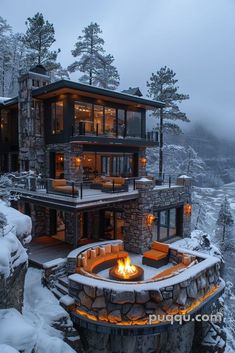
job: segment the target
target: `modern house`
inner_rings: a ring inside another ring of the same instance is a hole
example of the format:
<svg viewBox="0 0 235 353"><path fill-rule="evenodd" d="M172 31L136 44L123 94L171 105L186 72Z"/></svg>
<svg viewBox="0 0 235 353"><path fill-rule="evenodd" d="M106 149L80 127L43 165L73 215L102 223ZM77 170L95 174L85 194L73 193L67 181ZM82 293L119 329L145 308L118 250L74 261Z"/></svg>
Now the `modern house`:
<svg viewBox="0 0 235 353"><path fill-rule="evenodd" d="M127 245L138 252L147 247L147 238L152 237L162 241L178 236L183 236L189 233L190 217L184 215L184 205L190 202L190 189L188 180L183 186L182 179L179 185L164 185L156 186L153 178L137 180L146 176L146 148L156 147L158 143L156 132L146 132L146 111L163 108L163 103L140 97L141 93L138 89L131 89L130 93L122 93L65 80L51 83L43 67L39 65L19 78L19 94L17 98L3 100L0 104L1 123L0 138L0 172L30 172L30 178L15 183L16 192L20 188L20 199L16 207L33 218L34 236L49 235L71 244L75 247L79 244L105 239L125 239ZM147 214L154 214L156 220L150 230L146 222ZM149 190L147 196L143 192L143 187Z"/></svg>

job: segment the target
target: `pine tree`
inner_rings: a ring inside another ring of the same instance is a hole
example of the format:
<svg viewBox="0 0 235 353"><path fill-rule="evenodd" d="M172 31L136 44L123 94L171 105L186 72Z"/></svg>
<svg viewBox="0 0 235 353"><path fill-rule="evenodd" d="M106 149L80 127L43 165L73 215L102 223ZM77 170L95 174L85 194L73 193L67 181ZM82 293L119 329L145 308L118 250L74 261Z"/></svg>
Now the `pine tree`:
<svg viewBox="0 0 235 353"><path fill-rule="evenodd" d="M114 65L112 65L114 61L114 57L112 55L108 54L108 55L104 56L101 58L99 67L97 71L97 74L94 80L94 84L102 88L110 89L114 90L118 87L120 78L118 71Z"/></svg>
<svg viewBox="0 0 235 353"><path fill-rule="evenodd" d="M152 99L160 101L165 103L165 107L160 109L156 109L153 113L154 116L159 119L159 131L160 139L159 143L160 147L159 156L159 175L162 176L163 170L163 145L164 133L182 133L180 128L175 121L190 122L185 113L181 112L177 104L180 103L184 100L189 99L189 96L178 92L178 88L177 84L178 80L175 78L176 74L169 68L165 66L155 73L151 74L150 81L147 80L148 94Z"/></svg>
<svg viewBox="0 0 235 353"><path fill-rule="evenodd" d="M4 228L7 224L7 220L5 215L1 212L0 213L0 235L4 236Z"/></svg>
<svg viewBox="0 0 235 353"><path fill-rule="evenodd" d="M222 228L222 237L221 241L223 245L228 239L231 229L231 227L234 223L233 215L232 214L230 205L226 196L225 197L221 205L217 221L217 225Z"/></svg>
<svg viewBox="0 0 235 353"><path fill-rule="evenodd" d="M25 22L27 29L23 39L24 44L28 52L26 56L26 59L30 67L37 65L43 65L46 69L49 72L59 67L57 61L56 63L58 53L61 52L59 48L56 52L49 49L55 41L55 33L54 26L46 20L45 21L42 13L37 13L34 17L30 18Z"/></svg>
<svg viewBox="0 0 235 353"><path fill-rule="evenodd" d="M0 95L3 96L7 96L7 83L8 73L11 66L11 55L12 55L10 42L11 34L11 28L7 23L1 16L0 18Z"/></svg>
<svg viewBox="0 0 235 353"><path fill-rule="evenodd" d="M99 36L102 32L99 25L96 23L92 23L83 29L83 35L78 37L78 41L75 44L75 48L72 52L72 54L75 58L79 58L75 62L68 67L68 72L74 72L78 70L85 74L80 77L80 81L92 85L96 85L100 87L114 89L118 86L119 82L119 76L116 68L112 65L114 60L113 56L105 54L104 45L104 40Z"/></svg>

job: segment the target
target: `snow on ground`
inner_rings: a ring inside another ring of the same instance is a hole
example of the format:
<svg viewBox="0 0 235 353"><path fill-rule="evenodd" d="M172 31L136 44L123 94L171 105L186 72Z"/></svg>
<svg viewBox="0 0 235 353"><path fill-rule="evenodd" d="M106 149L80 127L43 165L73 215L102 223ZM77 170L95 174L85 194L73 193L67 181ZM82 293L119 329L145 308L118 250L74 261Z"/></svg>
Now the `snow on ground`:
<svg viewBox="0 0 235 353"><path fill-rule="evenodd" d="M10 225L12 229L11 231L16 234L19 239L28 238L28 240L30 240L29 238L31 234L32 226L32 222L30 217L24 214L13 208L6 205L6 203L0 200L0 212L4 214L6 217L9 225Z"/></svg>
<svg viewBox="0 0 235 353"><path fill-rule="evenodd" d="M29 268L26 276L25 291L23 314L20 314L17 310L13 309L0 310L0 353L15 353L19 351L24 351L24 353L31 353L34 347L36 353L76 353L73 349L63 341L63 333L52 326L54 324L60 321L64 321L64 326L71 327L72 323L67 312L59 305L58 301L48 289L42 286L41 281L41 270Z"/></svg>

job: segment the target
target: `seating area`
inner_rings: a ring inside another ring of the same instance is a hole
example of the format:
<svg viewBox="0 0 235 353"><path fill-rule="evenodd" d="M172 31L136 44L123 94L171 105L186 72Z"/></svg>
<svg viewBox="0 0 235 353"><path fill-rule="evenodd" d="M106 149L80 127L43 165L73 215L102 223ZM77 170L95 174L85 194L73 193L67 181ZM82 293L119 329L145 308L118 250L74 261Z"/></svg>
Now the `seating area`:
<svg viewBox="0 0 235 353"><path fill-rule="evenodd" d="M99 247L91 248L81 253L77 258L77 269L79 273L81 269L82 270L89 273L96 273L108 267L114 266L118 259L128 257L128 252L124 251L124 247L123 243L117 243L115 244L107 244Z"/></svg>
<svg viewBox="0 0 235 353"><path fill-rule="evenodd" d="M96 189L100 189L104 192L111 192L128 191L128 186L124 178L120 176L116 177L106 176L98 176L92 181L91 188Z"/></svg>
<svg viewBox="0 0 235 353"><path fill-rule="evenodd" d="M53 179L51 185L52 191L58 193L62 193L71 195L75 194L78 195L78 190L77 188L70 185L68 183L65 179Z"/></svg>
<svg viewBox="0 0 235 353"><path fill-rule="evenodd" d="M169 260L169 249L170 249L168 244L161 243L156 241L154 241L151 245L151 249L145 252L144 251L142 262L145 265L157 268L161 267L167 264Z"/></svg>

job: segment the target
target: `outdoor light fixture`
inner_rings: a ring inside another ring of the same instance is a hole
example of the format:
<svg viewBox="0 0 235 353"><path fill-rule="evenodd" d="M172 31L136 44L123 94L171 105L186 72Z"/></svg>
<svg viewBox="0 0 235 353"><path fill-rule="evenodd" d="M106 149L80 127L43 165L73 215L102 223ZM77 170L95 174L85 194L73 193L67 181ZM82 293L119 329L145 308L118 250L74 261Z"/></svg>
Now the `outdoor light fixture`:
<svg viewBox="0 0 235 353"><path fill-rule="evenodd" d="M188 203L184 204L184 215L187 216L191 216L192 212L192 204L191 204L187 202Z"/></svg>
<svg viewBox="0 0 235 353"><path fill-rule="evenodd" d="M147 159L144 157L143 156L140 160L141 165L144 169L146 167L147 163Z"/></svg>
<svg viewBox="0 0 235 353"><path fill-rule="evenodd" d="M80 157L76 157L75 160L75 166L79 168L80 168L81 164L81 158Z"/></svg>
<svg viewBox="0 0 235 353"><path fill-rule="evenodd" d="M151 226L156 219L156 217L152 214L148 214L146 217L146 222L148 226Z"/></svg>

